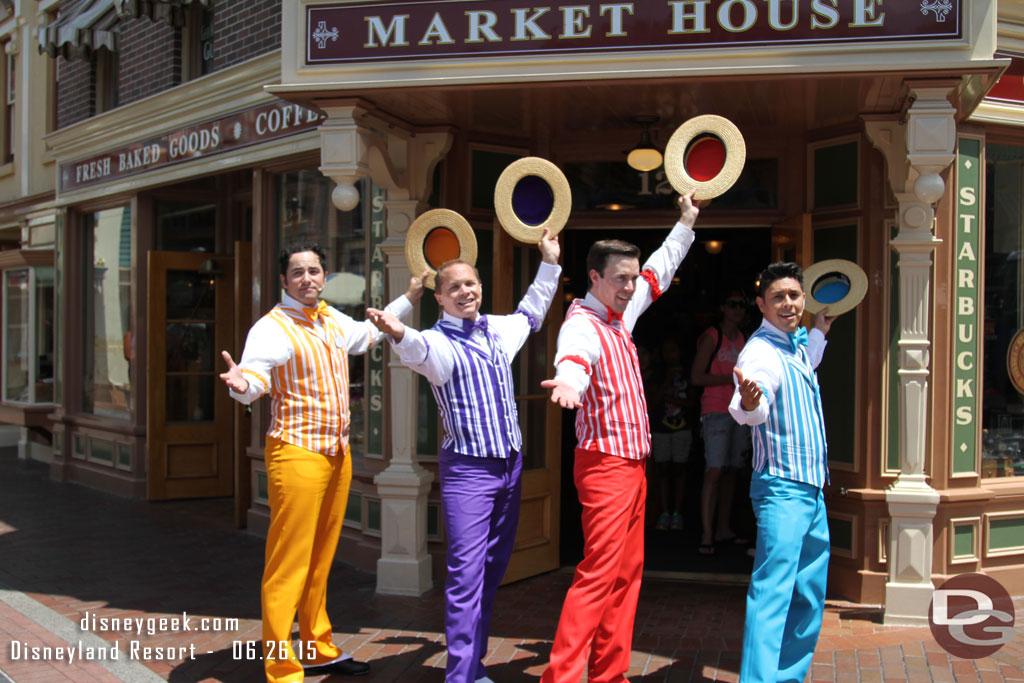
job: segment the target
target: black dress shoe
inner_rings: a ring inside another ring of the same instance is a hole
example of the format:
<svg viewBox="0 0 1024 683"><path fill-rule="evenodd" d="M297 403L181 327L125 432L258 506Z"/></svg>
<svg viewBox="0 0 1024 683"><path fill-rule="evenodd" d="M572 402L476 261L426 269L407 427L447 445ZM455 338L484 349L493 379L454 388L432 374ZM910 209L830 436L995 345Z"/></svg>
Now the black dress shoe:
<svg viewBox="0 0 1024 683"><path fill-rule="evenodd" d="M370 665L365 662L361 662L350 658L319 666L311 667L305 669L304 674L311 676L334 675L360 676L368 674L370 670Z"/></svg>

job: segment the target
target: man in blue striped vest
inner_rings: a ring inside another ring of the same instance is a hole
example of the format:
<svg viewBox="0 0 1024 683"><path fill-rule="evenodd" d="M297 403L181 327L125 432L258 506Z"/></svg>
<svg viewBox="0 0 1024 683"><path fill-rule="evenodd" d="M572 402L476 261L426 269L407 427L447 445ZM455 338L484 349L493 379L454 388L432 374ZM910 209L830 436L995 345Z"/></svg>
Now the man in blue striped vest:
<svg viewBox="0 0 1024 683"><path fill-rule="evenodd" d="M404 364L428 379L438 405L445 432L439 456L440 485L447 542L447 563L445 628L447 649L446 681L460 683L489 682L484 664L495 595L511 557L519 516L521 484L522 444L510 363L532 333L540 329L559 283L559 245L546 228L539 247L543 259L535 279L513 315L480 315L482 287L477 269L461 260L445 263L437 271L435 296L443 310L442 318L431 329L420 332L404 326L390 313L368 309L368 317L393 338L392 346Z"/></svg>
<svg viewBox="0 0 1024 683"><path fill-rule="evenodd" d="M728 410L738 422L752 426L753 445L752 502L757 521L757 546L747 601L740 680L744 683L803 681L810 665L822 622L829 553L829 536L822 489L828 478L825 428L816 369L822 357L833 317L826 317L827 307L815 316L811 333L799 326L805 303L801 268L793 263L773 263L760 274L757 302L764 319L741 353L734 370L736 387Z"/></svg>

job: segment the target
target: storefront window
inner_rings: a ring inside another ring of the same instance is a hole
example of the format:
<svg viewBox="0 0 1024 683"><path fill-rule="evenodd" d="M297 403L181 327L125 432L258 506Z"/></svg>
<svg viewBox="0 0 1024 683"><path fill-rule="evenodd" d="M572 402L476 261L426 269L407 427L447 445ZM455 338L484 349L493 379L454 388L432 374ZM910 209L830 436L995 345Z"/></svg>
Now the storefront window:
<svg viewBox="0 0 1024 683"><path fill-rule="evenodd" d="M4 320L4 378L3 397L5 401L24 403L47 403L53 401L54 317L54 271L52 267L11 269L4 272L3 280Z"/></svg>
<svg viewBox="0 0 1024 683"><path fill-rule="evenodd" d="M130 243L131 217L129 207L120 207L85 215L83 223L83 271L85 279L83 283L84 365L83 394L83 411L103 416L130 418L131 394L130 367L134 349L134 333L130 325L131 279Z"/></svg>
<svg viewBox="0 0 1024 683"><path fill-rule="evenodd" d="M366 226L367 201L361 202L354 211L343 212L336 209L331 200L333 185L330 180L314 169L283 173L276 178L275 197L275 218L279 250L294 242L319 244L327 253L327 281L322 297L327 303L357 320L364 319L367 293L368 238ZM368 404L366 386L368 355L350 356L349 370L351 419L350 440L353 455L362 456L366 454L367 435L366 430ZM358 187L361 197L368 197L366 183L361 181Z"/></svg>
<svg viewBox="0 0 1024 683"><path fill-rule="evenodd" d="M982 476L986 478L1024 476L1024 354L1024 269L1021 264L1024 253L1024 232L1022 228L1024 193L1024 146L987 145L986 184L987 193L985 227L985 296L982 458Z"/></svg>

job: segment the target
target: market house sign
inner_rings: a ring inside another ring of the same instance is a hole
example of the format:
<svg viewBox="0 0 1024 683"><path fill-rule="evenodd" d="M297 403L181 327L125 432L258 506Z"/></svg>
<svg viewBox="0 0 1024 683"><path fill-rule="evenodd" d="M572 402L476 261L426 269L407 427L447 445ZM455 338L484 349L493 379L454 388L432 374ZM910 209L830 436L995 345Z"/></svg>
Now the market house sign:
<svg viewBox="0 0 1024 683"><path fill-rule="evenodd" d="M294 104L275 102L228 115L224 117L183 128L90 158L60 165L60 192L67 192L90 186L113 181L179 163L235 150L247 146L282 137L317 127L325 118L317 112Z"/></svg>
<svg viewBox="0 0 1024 683"><path fill-rule="evenodd" d="M643 0L625 3L608 2L552 4L531 3L526 7L518 0L437 0L430 2L388 2L307 6L306 64L322 64L461 57L674 49L738 46L927 40L961 38L962 0L718 0Z"/></svg>

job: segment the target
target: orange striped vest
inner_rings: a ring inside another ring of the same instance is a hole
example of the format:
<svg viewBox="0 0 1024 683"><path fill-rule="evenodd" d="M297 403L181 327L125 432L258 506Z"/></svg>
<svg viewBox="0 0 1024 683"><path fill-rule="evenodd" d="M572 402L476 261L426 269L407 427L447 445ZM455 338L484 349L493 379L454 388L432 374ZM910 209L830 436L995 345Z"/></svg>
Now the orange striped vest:
<svg viewBox="0 0 1024 683"><path fill-rule="evenodd" d="M347 445L350 425L348 357L343 330L329 312L322 315L323 329L316 328L304 315L278 305L266 315L279 325L291 343L293 352L289 361L271 371L272 422L267 435L308 450L330 456L343 452Z"/></svg>

